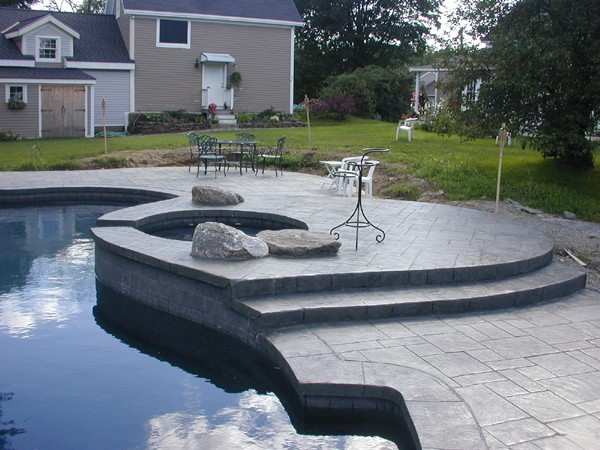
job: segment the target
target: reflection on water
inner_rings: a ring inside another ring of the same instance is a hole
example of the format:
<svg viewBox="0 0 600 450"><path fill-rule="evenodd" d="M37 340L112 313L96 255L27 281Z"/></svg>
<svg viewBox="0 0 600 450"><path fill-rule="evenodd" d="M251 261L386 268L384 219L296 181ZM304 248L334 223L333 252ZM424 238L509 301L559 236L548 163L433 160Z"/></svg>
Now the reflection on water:
<svg viewBox="0 0 600 450"><path fill-rule="evenodd" d="M166 448L215 449L279 448L328 449L395 448L394 444L379 438L363 438L343 436L304 436L296 433L284 408L265 378L271 368L237 359L226 350L209 356L208 361L200 355L207 348L215 349L219 339L212 335L187 346L195 349L191 358L173 356L163 347L124 338L101 320L100 299L94 320L96 293L93 265L93 245L89 233L97 217L115 208L95 205L77 206L0 209L0 401L0 448L33 449L97 448L116 449Z"/></svg>

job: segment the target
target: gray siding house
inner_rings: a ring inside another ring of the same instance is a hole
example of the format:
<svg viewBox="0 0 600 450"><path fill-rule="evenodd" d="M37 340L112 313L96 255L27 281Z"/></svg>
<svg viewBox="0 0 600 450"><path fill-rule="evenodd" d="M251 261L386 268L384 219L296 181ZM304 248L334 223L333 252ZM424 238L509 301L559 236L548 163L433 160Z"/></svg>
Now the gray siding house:
<svg viewBox="0 0 600 450"><path fill-rule="evenodd" d="M184 109L190 112L204 112L212 102L220 109L231 109L235 112L258 112L270 107L284 111L292 111L294 63L294 28L303 24L293 0L245 0L211 1L182 0L176 2L164 0L108 0L106 12L116 17L131 59L135 61L135 111L155 111ZM230 83L230 74L238 71L243 81L238 85Z"/></svg>
<svg viewBox="0 0 600 450"><path fill-rule="evenodd" d="M133 109L132 91L134 68L114 17L106 15L79 14L0 8L0 93L2 101L0 105L0 130L10 130L26 137L43 137L94 136L95 130L105 122L108 127L123 127L127 122L127 112ZM105 98L105 110L101 108Z"/></svg>
<svg viewBox="0 0 600 450"><path fill-rule="evenodd" d="M91 136L105 123L110 128L126 127L129 113L184 109L190 112L205 112L210 104L216 104L218 109L236 112L258 112L270 107L291 113L293 104L294 44L295 27L303 25L293 0L230 0L225 2L184 0L174 2L166 0L108 0L104 15L64 13L0 8L0 95L4 95L4 106L0 107L0 130L10 130L27 137ZM235 71L242 77L241 83L233 83L230 77Z"/></svg>

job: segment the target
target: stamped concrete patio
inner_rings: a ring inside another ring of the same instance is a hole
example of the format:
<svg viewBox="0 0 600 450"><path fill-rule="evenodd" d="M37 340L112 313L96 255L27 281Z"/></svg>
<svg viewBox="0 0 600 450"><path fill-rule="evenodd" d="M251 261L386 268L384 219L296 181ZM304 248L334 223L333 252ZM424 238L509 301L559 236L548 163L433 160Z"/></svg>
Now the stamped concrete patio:
<svg viewBox="0 0 600 450"><path fill-rule="evenodd" d="M360 230L358 251L354 247L354 229L341 229L342 248L336 257L291 259L272 257L249 261L198 261L189 256L190 244L151 236L137 229L157 221L188 220L192 214L218 214L191 203L191 187L197 183L217 185L241 193L247 201L235 207L220 208L219 214L255 213L264 218L279 214L307 224L312 231L328 231L346 219L354 207L355 199L341 198L321 186L319 177L289 173L275 179L273 172L256 177L231 173L226 177L197 177L185 168L153 168L71 172L1 173L0 178L0 204L52 200L129 200L133 194L157 201L105 215L94 232L100 259L97 276L140 295L144 289L170 291L156 294L153 307L215 327L239 337L281 364L308 408L387 408L390 401L408 414L422 448L467 449L497 448L530 449L546 448L567 449L600 447L600 294L583 288L585 276L552 260L552 241L537 230L518 225L502 217L472 210L438 205L367 198L363 204L370 220L386 231L386 240L377 244L374 229ZM194 309L171 295L179 276L217 288L226 313ZM146 279L120 278L101 262L106 253L119 255L109 262L131 260L150 269ZM167 273L174 281L156 285L156 279L167 279Z"/></svg>

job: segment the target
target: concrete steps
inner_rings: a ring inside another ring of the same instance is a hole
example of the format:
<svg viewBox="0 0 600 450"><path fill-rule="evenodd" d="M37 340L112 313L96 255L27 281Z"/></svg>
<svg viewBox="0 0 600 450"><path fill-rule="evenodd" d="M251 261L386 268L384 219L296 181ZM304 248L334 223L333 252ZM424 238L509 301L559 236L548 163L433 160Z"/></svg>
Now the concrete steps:
<svg viewBox="0 0 600 450"><path fill-rule="evenodd" d="M217 111L214 116L215 118L219 120L219 125L230 126L235 126L237 125L237 121L235 115L229 110L217 110Z"/></svg>
<svg viewBox="0 0 600 450"><path fill-rule="evenodd" d="M559 298L575 292L585 287L586 275L568 266L558 262L554 262L533 272L498 280L397 287L348 289L301 294L279 295L235 300L228 306L254 321L260 331L287 326L312 323L378 319L429 314L456 313L514 307Z"/></svg>

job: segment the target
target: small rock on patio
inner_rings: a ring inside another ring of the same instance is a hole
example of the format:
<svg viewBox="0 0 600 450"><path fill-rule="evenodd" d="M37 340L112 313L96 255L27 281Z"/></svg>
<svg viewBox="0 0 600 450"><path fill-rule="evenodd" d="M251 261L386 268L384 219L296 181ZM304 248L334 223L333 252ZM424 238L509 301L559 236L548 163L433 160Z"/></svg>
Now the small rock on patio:
<svg viewBox="0 0 600 450"><path fill-rule="evenodd" d="M329 255L336 254L341 246L341 242L337 240L332 236L326 233L320 232L312 232L304 230L294 229L286 229L282 230L265 230L258 233L257 237L263 240L268 246L270 254L284 256L306 256Z"/></svg>
<svg viewBox="0 0 600 450"><path fill-rule="evenodd" d="M244 198L239 194L233 191L218 187L202 185L197 185L192 187L192 202L197 203L217 206L234 205L244 202Z"/></svg>
<svg viewBox="0 0 600 450"><path fill-rule="evenodd" d="M198 225L194 231L191 256L201 258L226 259L240 259L259 258L267 256L269 252L267 244L260 239L249 236L237 229L224 224L213 222L206 222Z"/></svg>

